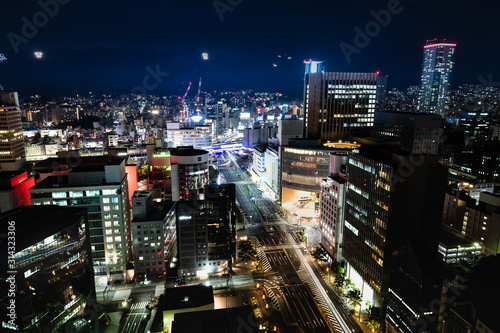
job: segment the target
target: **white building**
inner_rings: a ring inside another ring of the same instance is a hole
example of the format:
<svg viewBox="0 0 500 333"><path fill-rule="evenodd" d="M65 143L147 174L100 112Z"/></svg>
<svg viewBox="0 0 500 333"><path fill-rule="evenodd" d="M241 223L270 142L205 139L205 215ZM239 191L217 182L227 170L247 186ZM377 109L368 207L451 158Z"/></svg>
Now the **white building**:
<svg viewBox="0 0 500 333"><path fill-rule="evenodd" d="M127 176L125 169L126 158L109 159L104 157L100 159L89 158L96 162L92 165L84 163L75 167L65 176L49 176L30 189L31 205L52 205L85 207L88 212L89 227L94 273L97 285L106 283L113 280L128 280L133 277L132 272L127 272L127 264L130 258L129 244L130 238L130 209Z"/></svg>
<svg viewBox="0 0 500 333"><path fill-rule="evenodd" d="M211 126L195 126L191 128L180 128L180 123L167 123L166 137L165 141L166 141L169 148L175 148L181 146L193 146L194 149L212 149L212 131Z"/></svg>

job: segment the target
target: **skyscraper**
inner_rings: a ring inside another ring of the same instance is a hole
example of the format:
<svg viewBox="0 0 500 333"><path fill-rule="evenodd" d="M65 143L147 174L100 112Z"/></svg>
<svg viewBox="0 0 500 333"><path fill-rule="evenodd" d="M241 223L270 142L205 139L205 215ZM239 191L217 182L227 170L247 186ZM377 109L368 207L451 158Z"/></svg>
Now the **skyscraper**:
<svg viewBox="0 0 500 333"><path fill-rule="evenodd" d="M343 238L342 254L347 263L347 274L362 292L365 299L378 303L381 298L385 298L388 288L391 254L399 247L405 244L407 240L421 238L427 240L432 249L437 249L443 209L443 201L446 184L446 168L438 166L436 156L416 155L390 149L372 146L363 148L359 154L350 154L347 169L347 180L345 198Z"/></svg>
<svg viewBox="0 0 500 333"><path fill-rule="evenodd" d="M307 60L304 87L304 100L305 112L303 132L306 139L320 139L324 142L332 140L343 140L355 136L367 135L373 127L378 80L378 73L345 73L325 72L320 62Z"/></svg>
<svg viewBox="0 0 500 333"><path fill-rule="evenodd" d="M21 117L17 92L8 92L0 91L0 166L2 170L14 170L19 168L24 161L25 155Z"/></svg>
<svg viewBox="0 0 500 333"><path fill-rule="evenodd" d="M454 56L456 44L447 42L444 40L433 39L435 40L428 40L424 48L424 56L422 68L421 81L417 109L420 112L424 112L437 113L445 116L449 108L450 101L451 81L452 70L454 65Z"/></svg>

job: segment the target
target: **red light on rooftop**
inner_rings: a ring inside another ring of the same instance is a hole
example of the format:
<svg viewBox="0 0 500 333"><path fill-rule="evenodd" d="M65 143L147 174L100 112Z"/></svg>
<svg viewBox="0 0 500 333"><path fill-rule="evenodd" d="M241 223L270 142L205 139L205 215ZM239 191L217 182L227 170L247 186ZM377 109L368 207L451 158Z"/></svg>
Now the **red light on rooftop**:
<svg viewBox="0 0 500 333"><path fill-rule="evenodd" d="M379 75L380 73L380 71L376 71L376 74Z"/></svg>

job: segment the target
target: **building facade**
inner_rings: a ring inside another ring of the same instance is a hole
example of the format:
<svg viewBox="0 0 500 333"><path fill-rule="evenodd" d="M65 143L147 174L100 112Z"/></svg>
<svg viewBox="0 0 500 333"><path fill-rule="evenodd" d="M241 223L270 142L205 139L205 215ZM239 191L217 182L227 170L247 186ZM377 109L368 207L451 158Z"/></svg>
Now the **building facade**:
<svg viewBox="0 0 500 333"><path fill-rule="evenodd" d="M129 200L127 175L125 171L125 159L121 158L115 159L98 158L93 161L102 165L86 165L83 161L81 166L75 167L64 176L49 176L30 189L31 197L31 204L35 206L47 205L70 206L82 207L87 209L88 215L93 264L96 281L96 285L106 285L108 281L121 281L130 280L133 276L133 272L127 272L127 265L131 258L130 244L131 238L129 233L130 227L130 204Z"/></svg>
<svg viewBox="0 0 500 333"><path fill-rule="evenodd" d="M447 168L437 166L437 157L412 155L378 147L366 147L358 154L350 154L347 169L347 177L343 237L343 256L348 264L348 274L364 295L367 300L378 302L387 295L390 267L390 259L393 251L411 238L422 238L427 240L431 246L437 246L443 211L443 202L446 184ZM408 172L410 167L412 172Z"/></svg>
<svg viewBox="0 0 500 333"><path fill-rule="evenodd" d="M25 158L22 124L21 119L21 114L17 92L8 92L0 91L0 167L4 170L17 170L22 164Z"/></svg>
<svg viewBox="0 0 500 333"><path fill-rule="evenodd" d="M304 93L304 103L305 111L303 137L310 139L320 139L324 142L350 139L351 137L367 135L373 129L377 91L378 73L340 73L319 71L315 72L307 72L309 61L306 66Z"/></svg>
<svg viewBox="0 0 500 333"><path fill-rule="evenodd" d="M49 205L51 206L23 206L0 214L0 224L3 230L15 230L16 235L14 260L16 266L1 271L3 279L7 278L7 271L14 271L16 287L15 302L15 311L18 317L13 320L17 326L17 330L25 332L43 332L80 331L95 332L99 330L98 323L99 311L96 300L90 241L89 225L85 209L64 207ZM9 304L3 303L13 298L4 297L1 302L5 309ZM3 321L2 326L5 330L12 327ZM7 260L2 260L2 265L7 266Z"/></svg>
<svg viewBox="0 0 500 333"><path fill-rule="evenodd" d="M170 150L171 166L172 190L172 200L175 201L191 199L199 200L203 200L204 196L203 187L209 182L209 167L210 163L208 151L198 149L194 149L191 147L187 147L183 148L179 148Z"/></svg>
<svg viewBox="0 0 500 333"><path fill-rule="evenodd" d="M179 202L176 209L178 254L179 258L179 268L178 273L179 277L189 277L198 276L203 278L215 273L230 269L236 254L235 243L235 221L234 212L236 208L235 201L235 184L230 184L215 186L206 186L206 200L184 201Z"/></svg>
<svg viewBox="0 0 500 333"><path fill-rule="evenodd" d="M171 202L166 205L161 205L154 202L152 191L136 191L132 197L132 209L133 213L132 228L132 239L136 278L140 276L148 276L155 277L159 275L165 275L176 253L176 246L175 213L174 204Z"/></svg>
<svg viewBox="0 0 500 333"><path fill-rule="evenodd" d="M375 114L375 122L374 129L375 135L390 138L394 138L400 140L402 149L406 150L415 154L425 154L438 155L441 130L441 125L442 117L438 115L401 112L382 112L380 111Z"/></svg>
<svg viewBox="0 0 500 333"><path fill-rule="evenodd" d="M433 39L435 40L427 40L424 50L423 62L420 87L418 99L417 110L421 112L437 113L443 116L447 115L449 109L450 101L451 85L452 73L454 65L454 57L456 44L447 42L444 40Z"/></svg>

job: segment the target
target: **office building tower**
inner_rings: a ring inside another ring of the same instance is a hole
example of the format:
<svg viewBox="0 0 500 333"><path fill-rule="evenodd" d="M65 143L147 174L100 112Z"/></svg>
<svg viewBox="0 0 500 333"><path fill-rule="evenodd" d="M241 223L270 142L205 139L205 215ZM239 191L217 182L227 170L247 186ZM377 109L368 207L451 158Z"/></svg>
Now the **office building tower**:
<svg viewBox="0 0 500 333"><path fill-rule="evenodd" d="M198 149L194 149L191 147L180 147L177 149L170 150L171 166L172 190L172 200L174 201L192 199L198 200L203 200L204 196L203 190L203 186L209 183L209 156L208 151Z"/></svg>
<svg viewBox="0 0 500 333"><path fill-rule="evenodd" d="M454 57L456 44L450 43L445 40L434 39L427 41L424 47L424 55L422 69L420 89L418 98L417 111L424 112L435 113L446 116L449 109L450 101L452 72L454 65Z"/></svg>
<svg viewBox="0 0 500 333"><path fill-rule="evenodd" d="M96 285L105 285L109 282L129 280L133 278L133 270L127 271L127 264L130 260L130 206L127 176L125 169L126 163L126 158L88 157L81 160L79 165L74 166L64 175L53 175L47 177L30 189L32 205L45 205L74 206L86 208L88 213L93 264L96 281Z"/></svg>
<svg viewBox="0 0 500 333"><path fill-rule="evenodd" d="M22 206L0 214L0 223L3 233L7 234L8 230L15 233L15 254L13 254L13 265L7 269L7 253L7 242L3 243L1 258L2 270L1 274L4 293L0 303L6 314L10 311L8 307L14 305L12 313L17 314L10 324L2 317L2 325L4 332L17 326L18 331L29 332L99 332L98 322L100 314L96 301L92 263L89 227L86 209L48 205L46 206ZM15 295L8 298L6 277L15 277L11 282L15 287Z"/></svg>
<svg viewBox="0 0 500 333"><path fill-rule="evenodd" d="M226 184L224 185L206 185L205 190L206 200L188 201L180 201L177 205L176 211L177 223L177 235L179 266L178 277L190 277L194 276L205 277L209 274L230 270L236 254L235 243L235 223L234 212L236 208L235 201L235 184Z"/></svg>
<svg viewBox="0 0 500 333"><path fill-rule="evenodd" d="M329 262L343 262L342 251L345 198L345 191L346 179L345 170L348 158L348 155L339 155L331 154L330 170L331 175L322 181L321 185L320 200L320 215L319 228L321 235L321 245L326 251L329 256Z"/></svg>
<svg viewBox="0 0 500 333"><path fill-rule="evenodd" d="M309 139L321 139L322 142L344 140L357 136L368 135L373 128L378 81L378 73L346 73L324 72L321 66L315 62L306 62L306 68L304 88L304 102L305 112L303 132L303 137Z"/></svg>
<svg viewBox="0 0 500 333"><path fill-rule="evenodd" d="M425 154L438 155L441 129L441 123L442 119L440 115L403 112L392 112L378 111L375 115L374 134L384 138L400 140L401 148L409 152L416 154Z"/></svg>
<svg viewBox="0 0 500 333"><path fill-rule="evenodd" d="M381 102L386 96L387 91L387 87L388 75L382 76L384 75L380 75L378 78L377 91L377 104L380 100Z"/></svg>
<svg viewBox="0 0 500 333"><path fill-rule="evenodd" d="M441 309L432 305L434 301L440 300L445 273L442 262L438 258L437 252L422 240L412 240L392 253L391 263L390 282L386 310L386 320L387 332L409 333L418 332L437 332L438 317Z"/></svg>
<svg viewBox="0 0 500 333"><path fill-rule="evenodd" d="M17 92L12 92L0 91L0 168L3 170L18 170L24 162L25 158L25 153L21 118L21 114Z"/></svg>
<svg viewBox="0 0 500 333"><path fill-rule="evenodd" d="M135 277L143 276L147 276L155 278L159 275L166 275L167 265L170 265L172 258L176 253L176 248L175 211L173 202L168 202L161 204L153 201L153 191L136 191L132 197L132 209L133 213L132 228L132 236L133 250L135 265Z"/></svg>
<svg viewBox="0 0 500 333"><path fill-rule="evenodd" d="M361 153L350 155L347 167L347 180L345 200L342 254L348 265L347 273L362 292L366 299L380 304L380 299L385 297L388 289L391 256L393 251L410 239L419 238L427 240L430 246L437 249L439 235L443 211L443 204L446 187L447 168L438 166L436 156L424 156L374 146L362 148Z"/></svg>

